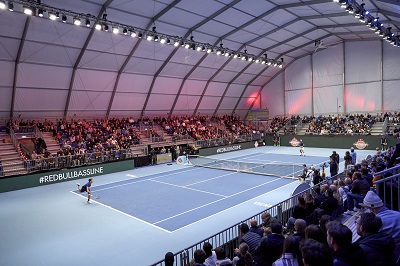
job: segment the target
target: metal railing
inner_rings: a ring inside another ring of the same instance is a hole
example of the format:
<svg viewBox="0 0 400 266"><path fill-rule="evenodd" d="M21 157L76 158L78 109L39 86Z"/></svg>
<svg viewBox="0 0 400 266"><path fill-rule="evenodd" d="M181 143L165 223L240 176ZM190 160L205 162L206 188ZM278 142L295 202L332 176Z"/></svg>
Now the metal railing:
<svg viewBox="0 0 400 266"><path fill-rule="evenodd" d="M39 158L32 160L26 160L16 163L5 164L1 165L2 168L0 172L0 176L6 176L28 174L41 171L47 171L60 169L77 167L121 160L137 157L139 153L144 155L148 155L147 146L144 146L138 149L133 149L109 150L100 152L87 153L75 155L61 156L54 156L47 158Z"/></svg>
<svg viewBox="0 0 400 266"><path fill-rule="evenodd" d="M381 179L374 182L374 185L376 185L376 191L386 206L390 206L391 210L399 210L400 202L400 165L398 165L393 167L374 174L374 177L379 176L384 176L388 174L392 175Z"/></svg>

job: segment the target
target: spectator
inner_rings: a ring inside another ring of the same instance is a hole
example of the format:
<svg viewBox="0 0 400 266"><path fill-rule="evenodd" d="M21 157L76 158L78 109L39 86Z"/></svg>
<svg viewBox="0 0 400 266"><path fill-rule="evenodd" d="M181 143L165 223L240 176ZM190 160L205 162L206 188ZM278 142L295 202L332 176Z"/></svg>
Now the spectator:
<svg viewBox="0 0 400 266"><path fill-rule="evenodd" d="M240 259L239 257L235 257L237 258L236 266L253 266L253 258L251 254L248 252L249 248L247 244L246 243L242 243L239 245L239 249Z"/></svg>
<svg viewBox="0 0 400 266"><path fill-rule="evenodd" d="M272 234L263 237L255 251L255 254L260 257L259 263L255 264L262 266L271 266L273 262L277 260L282 253L283 247L283 243L285 238L282 234L282 225L279 223L272 223L271 228Z"/></svg>
<svg viewBox="0 0 400 266"><path fill-rule="evenodd" d="M326 190L326 198L321 204L320 208L324 210L324 214L326 214L332 216L333 212L337 209L338 209L338 201L335 197L334 199L334 191L330 188Z"/></svg>
<svg viewBox="0 0 400 266"><path fill-rule="evenodd" d="M291 230L295 227L294 226L296 219L302 219L304 220L309 214L307 205L304 198L301 195L297 197L297 204L294 208L293 212L292 217L289 218L287 224L287 229Z"/></svg>
<svg viewBox="0 0 400 266"><path fill-rule="evenodd" d="M346 226L337 221L332 221L327 223L327 242L329 246L333 251L333 265L336 266L366 265L368 265L363 252L359 246L352 243L352 231Z"/></svg>
<svg viewBox="0 0 400 266"><path fill-rule="evenodd" d="M312 224L308 226L307 227L305 231L305 239L313 239L323 244L327 244L326 234L324 230L320 227L317 225Z"/></svg>
<svg viewBox="0 0 400 266"><path fill-rule="evenodd" d="M303 259L304 265L307 266L333 266L333 257L331 252L328 246L318 242L318 241L311 239L309 239L305 241L301 247L301 252Z"/></svg>
<svg viewBox="0 0 400 266"><path fill-rule="evenodd" d="M347 171L348 167L348 166L352 164L352 158L349 151L346 151L344 157L345 166L344 167L345 171Z"/></svg>
<svg viewBox="0 0 400 266"><path fill-rule="evenodd" d="M276 218L272 217L270 213L268 212L264 212L261 216L262 222L261 226L265 228L270 227L271 227L271 224L275 222L279 222L278 221Z"/></svg>
<svg viewBox="0 0 400 266"><path fill-rule="evenodd" d="M241 237L240 243L246 243L249 247L249 251L255 259L255 250L260 242L261 238L257 233L250 232L249 227L247 224L243 223L240 225ZM236 254L238 251L239 250L236 250Z"/></svg>
<svg viewBox="0 0 400 266"><path fill-rule="evenodd" d="M227 258L225 250L221 247L219 247L215 249L216 257L217 257L216 266L230 266L232 265L232 261L228 258Z"/></svg>
<svg viewBox="0 0 400 266"><path fill-rule="evenodd" d="M296 239L294 236L288 235L284 241L283 245L283 249L281 257L272 264L272 266L289 266L287 265L295 266L299 266L298 258L297 257L298 247L296 244Z"/></svg>
<svg viewBox="0 0 400 266"><path fill-rule="evenodd" d="M191 265L195 266L205 266L204 262L205 262L206 255L204 251L199 249L197 250L195 250L194 255L194 264Z"/></svg>
<svg viewBox="0 0 400 266"><path fill-rule="evenodd" d="M388 164L388 168L392 167L395 163L397 158L400 157L400 134L398 134L397 137L399 141L396 145L395 148L395 149L392 155Z"/></svg>
<svg viewBox="0 0 400 266"><path fill-rule="evenodd" d="M336 161L334 157L330 156L330 163L329 161L330 169L330 173L331 177L333 177L337 175L338 174L339 166Z"/></svg>
<svg viewBox="0 0 400 266"><path fill-rule="evenodd" d="M372 191L368 191L368 192L363 201L364 202L359 204L369 209L373 213L380 218L382 222L382 226L379 231L380 232L392 236L396 244L396 249L395 249L397 257L400 255L400 212L396 211L390 210L386 207L384 205L381 199Z"/></svg>
<svg viewBox="0 0 400 266"><path fill-rule="evenodd" d="M212 246L209 242L205 242L203 245L203 249L206 255L206 259L205 260L204 265L209 266L214 266L216 265L216 261L217 259L215 251L212 250L213 247Z"/></svg>
<svg viewBox="0 0 400 266"><path fill-rule="evenodd" d="M344 214L349 214L351 215L355 213L352 211L358 211L359 209L359 205L363 200L368 191L369 191L370 187L369 183L364 179L362 177L360 172L355 172L353 175L353 179L356 178L353 182L351 192L348 192L347 195L348 206L349 210Z"/></svg>
<svg viewBox="0 0 400 266"><path fill-rule="evenodd" d="M250 232L256 233L260 235L260 237L263 237L264 231L263 229L258 226L257 221L258 220L252 219L250 222Z"/></svg>
<svg viewBox="0 0 400 266"><path fill-rule="evenodd" d="M357 228L357 234L362 237L356 241L356 244L360 246L364 253L370 265L379 266L384 266L395 265L396 260L394 251L395 249L395 243L394 238L384 233L378 231L382 228L382 220L377 216L373 213L369 213L365 212L356 220Z"/></svg>
<svg viewBox="0 0 400 266"><path fill-rule="evenodd" d="M164 259L165 265L166 266L173 266L174 262L174 254L171 252L167 252L165 255L165 261Z"/></svg>

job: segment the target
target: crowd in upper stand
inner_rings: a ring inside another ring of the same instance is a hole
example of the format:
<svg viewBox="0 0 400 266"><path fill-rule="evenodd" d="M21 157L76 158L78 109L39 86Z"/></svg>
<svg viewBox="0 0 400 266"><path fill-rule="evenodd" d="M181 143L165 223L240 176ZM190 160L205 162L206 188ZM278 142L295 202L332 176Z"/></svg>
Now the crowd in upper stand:
<svg viewBox="0 0 400 266"><path fill-rule="evenodd" d="M331 134L358 134L367 135L371 133L371 129L375 122L383 122L386 116L392 117L392 122L399 118L396 112L389 116L389 113L375 115L367 114L350 114L346 115L310 116L304 116L302 117L298 116L284 117L278 116L273 118L266 132L274 134L282 129L283 133L296 133L296 130L299 130L298 126L308 125L305 133L308 134L322 135Z"/></svg>

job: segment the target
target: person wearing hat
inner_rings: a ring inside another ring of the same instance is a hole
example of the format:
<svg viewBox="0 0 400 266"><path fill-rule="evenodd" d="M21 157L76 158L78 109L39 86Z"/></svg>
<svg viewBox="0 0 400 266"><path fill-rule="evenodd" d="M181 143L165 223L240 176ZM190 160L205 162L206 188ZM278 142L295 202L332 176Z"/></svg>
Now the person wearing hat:
<svg viewBox="0 0 400 266"><path fill-rule="evenodd" d="M171 252L167 252L165 255L165 261L164 259L165 265L166 266L173 266L174 262L174 254Z"/></svg>
<svg viewBox="0 0 400 266"><path fill-rule="evenodd" d="M395 149L392 156L391 157L390 162L389 160L388 168L392 167L396 161L396 158L400 157L400 133L397 136L397 137L399 141L399 143L396 144Z"/></svg>
<svg viewBox="0 0 400 266"><path fill-rule="evenodd" d="M368 209L377 216L381 218L382 222L382 226L379 231L387 234L393 237L395 241L396 245L396 255L399 256L400 254L400 212L391 210L384 206L383 202L377 194L372 191L368 191L363 201L360 205Z"/></svg>

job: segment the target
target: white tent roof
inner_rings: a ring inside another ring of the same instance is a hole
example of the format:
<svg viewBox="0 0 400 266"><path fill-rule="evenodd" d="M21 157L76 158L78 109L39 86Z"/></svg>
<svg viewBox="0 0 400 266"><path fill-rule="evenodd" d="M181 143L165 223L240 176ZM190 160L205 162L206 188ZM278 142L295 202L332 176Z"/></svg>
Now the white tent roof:
<svg viewBox="0 0 400 266"><path fill-rule="evenodd" d="M30 117L41 116L131 116L162 114L218 114L230 113L245 114L252 106L260 91L281 69L215 54L211 54L123 35L121 26L119 34L95 30L92 22L91 27L73 25L71 13L79 13L84 18L87 13L100 20L106 12L108 22L150 31L155 27L155 32L189 40L192 35L195 42L217 46L222 42L224 48L261 57L266 54L269 59L280 61L282 57L286 65L315 51L315 40L323 40L323 46L347 41L383 39L331 0L308 1L292 0L127 0L43 0L40 5L34 1L14 0L14 11L0 10L0 117L22 115ZM400 6L397 0L364 0L365 8L395 33L400 29ZM43 17L25 15L22 11L22 5L33 2L46 9ZM66 11L68 23L47 19L51 8Z"/></svg>

